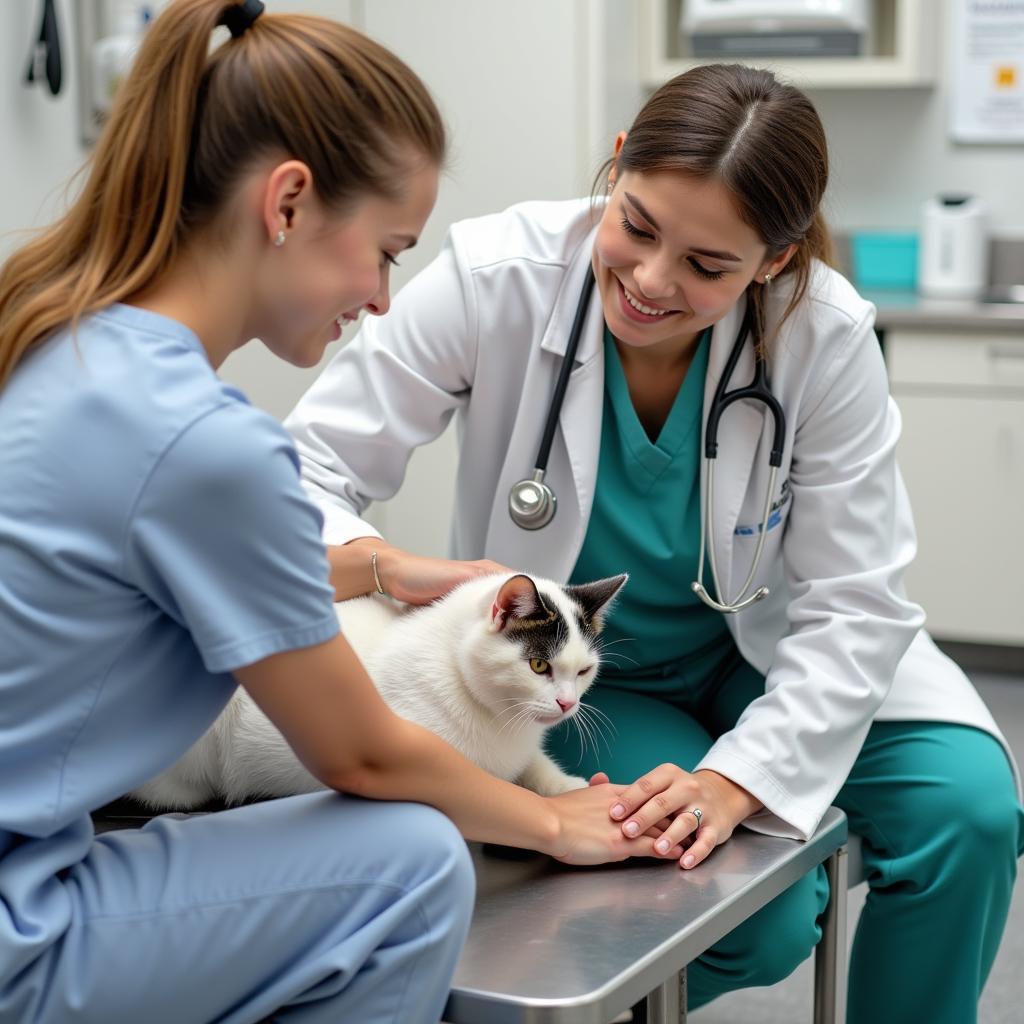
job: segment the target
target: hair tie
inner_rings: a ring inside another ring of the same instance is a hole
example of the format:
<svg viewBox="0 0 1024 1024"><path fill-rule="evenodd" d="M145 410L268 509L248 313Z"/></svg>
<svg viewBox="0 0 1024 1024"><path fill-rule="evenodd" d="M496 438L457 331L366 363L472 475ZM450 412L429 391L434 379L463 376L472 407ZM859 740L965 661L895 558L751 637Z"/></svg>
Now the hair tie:
<svg viewBox="0 0 1024 1024"><path fill-rule="evenodd" d="M237 38L244 34L264 11L266 5L260 0L243 0L243 2L225 8L217 24L227 26L233 38Z"/></svg>

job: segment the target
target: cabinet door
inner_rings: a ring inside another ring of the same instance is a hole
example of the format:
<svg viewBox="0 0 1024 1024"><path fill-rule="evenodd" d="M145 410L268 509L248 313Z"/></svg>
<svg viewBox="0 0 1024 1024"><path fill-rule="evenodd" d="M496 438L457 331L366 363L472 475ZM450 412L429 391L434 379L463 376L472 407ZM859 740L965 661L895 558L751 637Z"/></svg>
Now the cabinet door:
<svg viewBox="0 0 1024 1024"><path fill-rule="evenodd" d="M964 391L934 386L892 389L905 420L898 458L910 494L919 538L919 555L906 576L909 596L924 606L932 634L950 640L1024 644L1024 396L1012 389Z"/></svg>

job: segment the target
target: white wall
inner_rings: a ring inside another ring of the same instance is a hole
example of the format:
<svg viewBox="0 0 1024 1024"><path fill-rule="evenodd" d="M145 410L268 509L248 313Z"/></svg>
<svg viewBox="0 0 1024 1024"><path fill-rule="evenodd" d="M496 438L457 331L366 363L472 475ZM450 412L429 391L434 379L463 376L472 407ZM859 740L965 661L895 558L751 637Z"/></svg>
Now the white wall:
<svg viewBox="0 0 1024 1024"><path fill-rule="evenodd" d="M984 197L989 205L994 232L1006 236L1024 236L1024 146L985 146L954 144L948 137L949 106L951 93L951 11L955 0L942 0L935 5L942 20L938 39L937 80L935 88L851 91L819 90L811 94L828 131L832 161L832 185L829 196L830 219L843 230L898 227L917 228L919 206L928 196L943 191L969 191Z"/></svg>
<svg viewBox="0 0 1024 1024"><path fill-rule="evenodd" d="M521 199L566 197L584 193L618 129L627 125L642 99L638 61L637 5L614 0L382 0L270 0L271 11L308 11L351 22L391 47L420 73L438 100L452 133L452 161L435 210L419 247L405 257L394 279L396 289L431 258L451 220L499 209ZM914 226L921 201L933 191L970 188L989 199L1000 232L1024 232L1023 148L955 147L947 139L948 62L945 31L938 86L934 89L849 92L819 91L813 97L825 120L833 153L833 181L828 200L832 223L841 228ZM61 187L84 155L77 142L75 56L70 40L69 0L58 0L67 63L65 92L57 100L19 83L30 44L38 28L39 4L2 2L0 11L0 131L5 156L0 161L0 256L11 243L5 232L47 221L58 208ZM424 552L441 553L445 547L454 453L450 435L415 455L403 495L370 514L393 541ZM254 343L228 359L223 372L273 415L284 416L317 373L280 364Z"/></svg>
<svg viewBox="0 0 1024 1024"><path fill-rule="evenodd" d="M40 3L4 2L0 14L0 144L0 258L18 243L18 237L12 232L49 222L60 207L65 183L79 165L84 154L78 142L76 97L77 93L73 70L65 60L62 91L58 97L52 97L48 89L38 84L27 86L23 81L31 46L38 36L41 11ZM70 0L57 0L58 18L67 57L70 29Z"/></svg>

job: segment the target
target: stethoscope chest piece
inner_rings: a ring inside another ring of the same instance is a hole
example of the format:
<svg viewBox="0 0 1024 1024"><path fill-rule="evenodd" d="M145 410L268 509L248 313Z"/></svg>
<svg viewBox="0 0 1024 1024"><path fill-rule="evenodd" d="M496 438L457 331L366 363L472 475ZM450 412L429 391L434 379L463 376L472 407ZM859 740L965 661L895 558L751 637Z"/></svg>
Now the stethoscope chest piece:
<svg viewBox="0 0 1024 1024"><path fill-rule="evenodd" d="M537 469L532 478L519 481L511 488L509 496L509 513L516 525L525 530L535 530L543 528L552 520L556 511L557 499L550 487L543 481L544 471Z"/></svg>

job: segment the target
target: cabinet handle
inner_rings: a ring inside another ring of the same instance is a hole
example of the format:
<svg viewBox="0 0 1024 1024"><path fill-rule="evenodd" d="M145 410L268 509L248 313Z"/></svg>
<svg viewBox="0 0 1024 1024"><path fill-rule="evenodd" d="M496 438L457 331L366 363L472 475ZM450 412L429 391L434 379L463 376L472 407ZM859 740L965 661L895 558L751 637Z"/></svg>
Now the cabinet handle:
<svg viewBox="0 0 1024 1024"><path fill-rule="evenodd" d="M987 347L990 360L1024 360L1024 343L1005 342L1003 343L990 343Z"/></svg>

